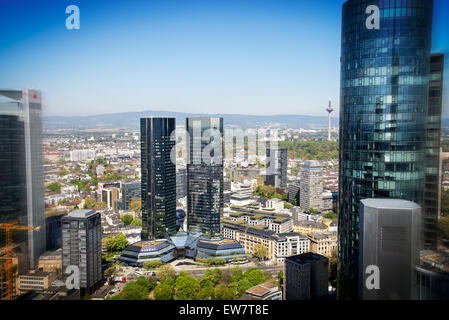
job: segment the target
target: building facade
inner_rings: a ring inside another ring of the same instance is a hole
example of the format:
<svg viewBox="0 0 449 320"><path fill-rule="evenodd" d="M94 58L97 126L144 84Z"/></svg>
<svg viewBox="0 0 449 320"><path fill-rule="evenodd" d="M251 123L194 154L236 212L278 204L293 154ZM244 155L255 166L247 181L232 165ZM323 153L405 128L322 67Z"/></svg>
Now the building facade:
<svg viewBox="0 0 449 320"><path fill-rule="evenodd" d="M287 188L287 148L276 148L278 149L267 148L266 153L267 160L266 167L266 173L265 184L270 185L276 188Z"/></svg>
<svg viewBox="0 0 449 320"><path fill-rule="evenodd" d="M15 232L12 239L14 245L21 247L18 259L19 269L22 271L36 266L40 255L46 250L44 199L43 166L41 104L41 91L25 89L20 91L12 90L0 90L0 152L2 156L0 160L0 223L4 223L16 221L21 225L34 228L40 227L40 231L23 231ZM5 232L0 228L0 248L4 246Z"/></svg>
<svg viewBox="0 0 449 320"><path fill-rule="evenodd" d="M328 267L329 259L318 254L309 252L307 253L291 256L285 259L284 275L285 279L284 300L307 300L320 298L326 296L328 293L328 286L329 274Z"/></svg>
<svg viewBox="0 0 449 320"><path fill-rule="evenodd" d="M93 210L74 210L62 218L62 239L63 243L62 252L62 263L64 272L70 266L76 266L79 268L80 288L90 292L96 288L99 282L103 278L101 256L102 248L101 225L101 217L100 213Z"/></svg>
<svg viewBox="0 0 449 320"><path fill-rule="evenodd" d="M203 117L199 118L186 118L186 129L189 136L187 150L188 150L187 169L187 226L189 231L200 232L211 238L220 234L220 218L223 214L223 155L224 151L223 136L223 118L212 118Z"/></svg>
<svg viewBox="0 0 449 320"><path fill-rule="evenodd" d="M419 265L421 244L421 207L415 203L409 201L396 199L363 199L360 205L360 219L359 286L360 300L405 300L416 299L416 281L415 268ZM372 273L367 271L369 266L377 266L379 273L379 288L375 290L367 288L366 282L367 274Z"/></svg>
<svg viewBox="0 0 449 320"><path fill-rule="evenodd" d="M302 209L307 210L311 209L315 209L319 211L323 208L323 200L322 196L323 192L323 176L322 165L318 161L312 160L308 160L301 166L300 177L300 205Z"/></svg>
<svg viewBox="0 0 449 320"><path fill-rule="evenodd" d="M177 229L176 224L176 167L175 162L171 161L171 152L175 145L175 141L171 140L171 135L175 128L175 118L146 118L141 120L141 185L142 207L142 239L161 239L176 233Z"/></svg>
<svg viewBox="0 0 449 320"><path fill-rule="evenodd" d="M338 294L340 299L354 299L358 297L360 212L360 200L368 198L399 198L422 204L424 178L429 66L430 56L433 7L433 0L393 1L349 0L343 4L342 25L340 121L339 192L339 275ZM380 22L379 29L368 29L366 25L367 17L366 8L371 5L376 5L380 10Z"/></svg>
<svg viewBox="0 0 449 320"><path fill-rule="evenodd" d="M423 211L423 244L426 249L436 250L438 243L437 229L438 227L438 218L440 214L441 206L441 177L442 173L440 157L441 137L442 106L443 94L443 84L444 54L432 54L430 58L429 95L428 105L427 126L427 139L425 159L426 163L425 168L425 181Z"/></svg>

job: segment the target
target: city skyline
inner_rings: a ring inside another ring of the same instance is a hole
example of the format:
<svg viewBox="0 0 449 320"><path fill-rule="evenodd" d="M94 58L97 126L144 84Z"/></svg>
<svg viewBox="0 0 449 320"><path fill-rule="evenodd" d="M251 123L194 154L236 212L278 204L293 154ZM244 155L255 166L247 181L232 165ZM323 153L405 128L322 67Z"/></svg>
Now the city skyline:
<svg viewBox="0 0 449 320"><path fill-rule="evenodd" d="M214 2L194 1L184 4L155 1L145 2L137 1L124 5L114 1L95 4L80 0L81 29L68 31L65 27L65 5L42 0L40 6L21 1L5 4L8 8L0 13L2 30L14 28L15 32L2 35L4 43L0 52L0 64L4 77L0 77L0 87L38 87L44 92L43 115L87 115L147 110L186 111L197 113L217 113L272 114L325 115L326 101L331 97L338 115L339 108L340 8L344 1L309 2L305 1L266 1L262 4L249 1ZM449 44L444 32L448 27L449 3L436 0L433 52L448 53ZM449 81L445 81L446 92Z"/></svg>

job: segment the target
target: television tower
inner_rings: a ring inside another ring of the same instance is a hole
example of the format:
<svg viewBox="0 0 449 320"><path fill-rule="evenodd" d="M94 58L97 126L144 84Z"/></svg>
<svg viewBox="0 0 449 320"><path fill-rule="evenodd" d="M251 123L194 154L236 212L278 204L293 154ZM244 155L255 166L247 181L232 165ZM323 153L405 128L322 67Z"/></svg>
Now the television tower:
<svg viewBox="0 0 449 320"><path fill-rule="evenodd" d="M326 110L328 113L328 141L331 141L331 114L334 110L331 105L331 100L329 97L329 104L327 109Z"/></svg>

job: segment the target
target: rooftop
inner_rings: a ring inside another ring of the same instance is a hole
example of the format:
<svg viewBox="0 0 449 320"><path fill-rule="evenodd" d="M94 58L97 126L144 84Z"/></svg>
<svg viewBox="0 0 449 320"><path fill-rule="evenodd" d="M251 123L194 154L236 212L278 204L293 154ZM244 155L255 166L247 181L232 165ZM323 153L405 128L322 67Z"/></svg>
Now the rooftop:
<svg viewBox="0 0 449 320"><path fill-rule="evenodd" d="M364 206L376 208L381 209L417 209L421 207L417 204L413 202L405 200L399 199L378 199L372 198L370 199L365 199L361 200L361 202Z"/></svg>
<svg viewBox="0 0 449 320"><path fill-rule="evenodd" d="M79 209L68 213L67 216L67 217L76 218L86 218L96 213L97 212L93 210L83 209Z"/></svg>

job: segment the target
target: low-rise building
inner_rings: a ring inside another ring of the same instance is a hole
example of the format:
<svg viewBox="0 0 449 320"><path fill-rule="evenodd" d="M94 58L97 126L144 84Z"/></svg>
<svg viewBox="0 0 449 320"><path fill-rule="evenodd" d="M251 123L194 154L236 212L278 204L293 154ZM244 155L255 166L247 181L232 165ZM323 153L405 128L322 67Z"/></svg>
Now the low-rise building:
<svg viewBox="0 0 449 320"><path fill-rule="evenodd" d="M329 257L337 250L338 246L337 232L321 232L319 233L315 233L306 235L310 241L310 251L315 253Z"/></svg>
<svg viewBox="0 0 449 320"><path fill-rule="evenodd" d="M41 255L38 262L38 269L42 269L45 272L49 272L62 273L62 249L60 248L54 251L48 251Z"/></svg>
<svg viewBox="0 0 449 320"><path fill-rule="evenodd" d="M296 221L293 225L293 231L305 234L309 234L313 233L320 232L328 231L328 226L321 222L306 220L299 220L301 221Z"/></svg>
<svg viewBox="0 0 449 320"><path fill-rule="evenodd" d="M246 292L239 300L282 300L282 293L277 285L272 282L267 282L260 284L250 288Z"/></svg>
<svg viewBox="0 0 449 320"><path fill-rule="evenodd" d="M57 274L53 272L54 273L45 272L42 270L30 270L27 274L23 275L19 275L17 282L17 287L19 294L22 294L29 291L33 291L42 292L49 288L50 286L57 277Z"/></svg>

